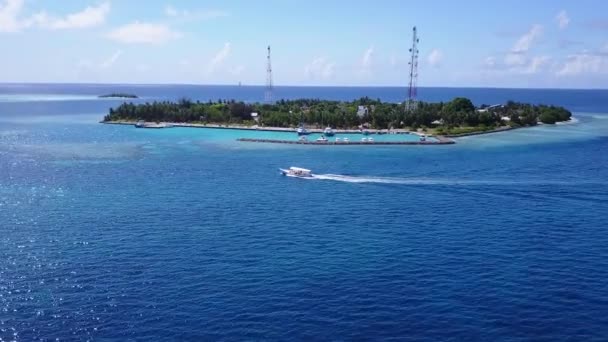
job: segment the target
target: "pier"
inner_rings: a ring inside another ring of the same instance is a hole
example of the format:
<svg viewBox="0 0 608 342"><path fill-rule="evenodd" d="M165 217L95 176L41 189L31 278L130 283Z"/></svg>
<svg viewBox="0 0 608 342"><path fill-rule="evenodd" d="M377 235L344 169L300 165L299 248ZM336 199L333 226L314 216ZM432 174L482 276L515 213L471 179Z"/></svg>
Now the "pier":
<svg viewBox="0 0 608 342"><path fill-rule="evenodd" d="M314 145L337 145L341 146L346 145L432 145L448 145L455 144L455 141L441 136L434 136L438 141L371 141L373 142L365 141L310 141L269 139L244 138L240 138L236 141L247 142L265 143L284 144Z"/></svg>
<svg viewBox="0 0 608 342"><path fill-rule="evenodd" d="M237 141L246 142L285 144L314 145L390 145L448 145L455 144L455 141L446 136L438 135L425 135L435 140L417 141L337 141L295 140L275 139L253 138L238 138ZM220 129L233 130L271 132L295 132L293 128L273 127L252 127L233 125L199 124L187 123L160 123L168 126L165 127L176 127L199 128ZM381 130L369 129L370 135L399 134L409 134L423 136L425 133L414 132L403 129L387 130ZM361 134L361 130L347 129L335 129L336 134ZM127 125L132 126L136 123L132 121L103 121L100 123L118 125ZM310 129L308 132L322 134L323 129Z"/></svg>

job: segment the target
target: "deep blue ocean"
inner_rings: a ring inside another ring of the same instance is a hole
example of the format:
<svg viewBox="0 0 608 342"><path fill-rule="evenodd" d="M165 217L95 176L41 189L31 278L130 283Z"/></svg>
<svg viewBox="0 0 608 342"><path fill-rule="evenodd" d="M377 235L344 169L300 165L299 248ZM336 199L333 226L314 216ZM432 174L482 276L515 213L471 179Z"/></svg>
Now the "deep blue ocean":
<svg viewBox="0 0 608 342"><path fill-rule="evenodd" d="M440 101L463 95L478 103L496 104L507 100L564 105L574 112L574 122L464 138L449 146L301 146L254 144L235 141L239 131L179 128L151 130L97 123L118 100L96 99L97 95L112 92L134 92L147 101L185 97L197 100L222 99L262 100L264 88L220 86L0 85L0 341L67 340L129 341L284 340L539 341L605 341L608 330L608 90L553 90L422 88L419 95L423 100ZM402 88L276 87L275 98L314 98L348 100L364 96L399 102L407 92ZM304 180L280 177L278 167L309 167L323 179Z"/></svg>

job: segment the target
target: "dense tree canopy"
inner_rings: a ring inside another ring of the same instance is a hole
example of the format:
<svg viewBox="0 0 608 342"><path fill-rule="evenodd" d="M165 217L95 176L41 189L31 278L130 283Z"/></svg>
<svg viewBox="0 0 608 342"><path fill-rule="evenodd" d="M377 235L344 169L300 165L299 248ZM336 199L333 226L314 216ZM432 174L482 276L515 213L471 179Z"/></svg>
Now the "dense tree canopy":
<svg viewBox="0 0 608 342"><path fill-rule="evenodd" d="M259 125L283 127L295 127L301 124L314 127L355 128L362 125L380 129L391 128L407 128L434 127L445 134L463 127L473 127L484 129L507 125L516 126L536 125L539 121L548 124L570 120L571 114L566 108L551 106L524 104L511 101L502 106L486 106L476 109L470 99L458 98L446 103L436 103L420 102L415 110L407 111L402 104L383 102L365 97L354 101L346 102L312 99L280 100L272 104L250 103L239 102L232 100L223 100L204 102L194 102L188 99L181 99L176 102L156 102L139 104L125 103L116 108L111 109L104 121L137 120L175 122L188 122L234 124L253 124L252 113L258 113Z"/></svg>

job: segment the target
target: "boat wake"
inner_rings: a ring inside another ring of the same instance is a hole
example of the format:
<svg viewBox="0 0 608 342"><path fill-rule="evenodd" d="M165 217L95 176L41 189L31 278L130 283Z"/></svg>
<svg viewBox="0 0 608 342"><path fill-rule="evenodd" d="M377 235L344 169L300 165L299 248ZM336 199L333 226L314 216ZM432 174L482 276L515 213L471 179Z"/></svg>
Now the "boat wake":
<svg viewBox="0 0 608 342"><path fill-rule="evenodd" d="M364 176L354 176L334 174L316 174L309 179L324 180L351 183L364 183L387 184L416 185L435 185L458 186L508 186L513 185L517 186L526 185L581 185L586 182L590 184L593 182L577 181L561 181L539 180L522 181L510 180L481 180L459 179L425 178L384 177Z"/></svg>
<svg viewBox="0 0 608 342"><path fill-rule="evenodd" d="M333 174L316 174L311 178L319 180L326 180L343 182L352 183L368 183L391 184L419 184L417 180L404 178L380 177L352 176Z"/></svg>
<svg viewBox="0 0 608 342"><path fill-rule="evenodd" d="M443 179L433 178L412 178L390 177L355 176L332 174L320 174L314 175L313 179L334 181L352 183L365 183L388 184L417 185L482 185L499 184L505 182L494 182L488 181L466 180Z"/></svg>

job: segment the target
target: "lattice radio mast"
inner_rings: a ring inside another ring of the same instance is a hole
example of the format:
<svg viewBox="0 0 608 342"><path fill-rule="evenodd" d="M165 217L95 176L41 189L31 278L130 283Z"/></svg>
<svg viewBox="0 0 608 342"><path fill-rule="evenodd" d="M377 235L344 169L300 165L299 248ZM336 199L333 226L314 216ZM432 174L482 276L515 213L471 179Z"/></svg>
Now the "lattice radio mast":
<svg viewBox="0 0 608 342"><path fill-rule="evenodd" d="M417 91L418 69L418 60L419 54L418 45L419 39L417 33L417 29L414 25L413 29L413 33L412 46L409 50L411 54L411 59L409 63L410 68L408 98L406 104L406 110L411 111L416 109L418 104L417 97Z"/></svg>
<svg viewBox="0 0 608 342"><path fill-rule="evenodd" d="M267 51L267 71L266 69L267 74L266 83L265 98L265 102L270 103L272 102L273 84L272 76L271 55L271 50L269 45Z"/></svg>

